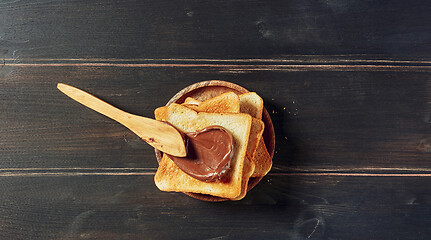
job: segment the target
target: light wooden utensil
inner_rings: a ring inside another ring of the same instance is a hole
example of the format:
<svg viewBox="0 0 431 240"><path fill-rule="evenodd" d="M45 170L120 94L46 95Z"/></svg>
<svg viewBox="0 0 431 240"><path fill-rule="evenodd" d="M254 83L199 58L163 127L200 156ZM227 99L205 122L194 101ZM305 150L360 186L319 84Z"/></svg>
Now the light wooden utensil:
<svg viewBox="0 0 431 240"><path fill-rule="evenodd" d="M171 125L152 119L128 113L113 106L101 100L90 94L79 89L62 83L58 83L57 88L71 98L87 107L96 111L120 123L128 128L153 147L161 151L174 156L183 157L187 154L184 140L180 132Z"/></svg>

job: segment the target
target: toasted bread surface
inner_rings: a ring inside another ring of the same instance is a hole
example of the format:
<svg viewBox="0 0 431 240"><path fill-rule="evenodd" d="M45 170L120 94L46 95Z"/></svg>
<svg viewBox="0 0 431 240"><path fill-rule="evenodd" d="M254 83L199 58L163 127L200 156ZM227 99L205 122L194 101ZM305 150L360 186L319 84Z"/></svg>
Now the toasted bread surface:
<svg viewBox="0 0 431 240"><path fill-rule="evenodd" d="M190 97L185 99L186 100L182 105L193 110L198 112L221 113L239 113L240 107L240 102L238 96L232 92L228 92L207 100L203 102L201 102ZM249 142L247 146L247 154L250 159L254 157L256 150L264 129L264 124L260 119L253 118L252 121L251 133L249 138ZM154 113L156 120L166 121L168 108L165 106L156 109ZM190 103L195 102L200 102L200 105L194 105Z"/></svg>
<svg viewBox="0 0 431 240"><path fill-rule="evenodd" d="M161 121L166 121L167 115L166 117L167 111L167 106L163 106L163 107L156 108L154 112L155 118L156 120Z"/></svg>
<svg viewBox="0 0 431 240"><path fill-rule="evenodd" d="M251 116L255 118L260 119L262 118L263 106L263 100L257 93L253 92L250 92L239 95L240 103L240 112L243 113L247 113L251 115Z"/></svg>
<svg viewBox="0 0 431 240"><path fill-rule="evenodd" d="M272 166L272 160L266 148L263 138L258 141L257 147L255 153L251 158L255 165L255 169L252 177L263 177L268 173ZM261 119L263 110L263 99L254 92L250 92L243 94L239 95L240 101L240 112L250 114L253 118ZM251 153L251 150L247 151Z"/></svg>
<svg viewBox="0 0 431 240"><path fill-rule="evenodd" d="M240 104L240 108L239 112L243 113L247 113L251 115L251 116L255 118L260 119L262 118L263 106L263 100L257 93L253 92L250 92L238 95ZM200 101L191 97L187 97L184 102L186 104L196 105L200 105L200 104L208 101L209 100L202 102ZM217 98L223 98L221 97L225 94L222 94L218 96L211 99L215 102L216 102L220 99ZM199 111L206 111L204 110L196 110ZM229 92L230 95L233 92ZM207 103L211 105L211 102Z"/></svg>
<svg viewBox="0 0 431 240"><path fill-rule="evenodd" d="M255 167L255 163L252 161L247 157L246 156L244 163L243 172L243 176L241 185L241 191L240 195L235 198L231 198L230 200L234 200L235 201L243 199L246 196L247 192L249 179L254 172Z"/></svg>
<svg viewBox="0 0 431 240"><path fill-rule="evenodd" d="M262 136L264 129L264 125L263 121L260 120L255 118L252 118L252 124L251 129L250 136L247 148L247 155L250 159L254 159L255 154L257 149L257 147Z"/></svg>
<svg viewBox="0 0 431 240"><path fill-rule="evenodd" d="M255 173L253 173L253 177L259 176L263 176L271 169L272 165L272 160L266 148L264 141L260 139L263 131L262 123L259 122L256 117L261 118L261 114L263 109L263 101L255 92L252 92L239 95L239 104L241 113L245 113L249 114L254 117L252 121L251 135L249 141L247 148L247 154L250 159L255 162ZM202 102L193 98L187 97L184 103L188 107L194 104L201 104L211 100L213 104L223 100L229 99L226 97L215 97L206 101ZM163 120L165 112L163 112L167 110L167 107L163 107L156 109L155 114L157 120ZM217 108L217 112L222 112L226 110L226 108L224 108L225 104L216 104L221 107ZM198 111L204 109L201 107L192 108ZM259 131L262 127L262 133Z"/></svg>
<svg viewBox="0 0 431 240"><path fill-rule="evenodd" d="M238 95L237 95L232 92L228 92L223 94L222 94L215 97L207 100L203 102L190 97L186 98L184 103L181 105L183 105L198 112L224 113L240 113L240 103ZM156 120L165 121L167 112L167 106L163 106L155 109L154 114Z"/></svg>
<svg viewBox="0 0 431 240"><path fill-rule="evenodd" d="M240 111L240 101L238 95L232 92L227 92L207 100L196 105L189 102L184 104L188 104L187 107L199 112L223 113L239 113Z"/></svg>
<svg viewBox="0 0 431 240"><path fill-rule="evenodd" d="M270 170L272 166L272 159L266 148L263 138L262 138L259 143L254 157L255 169L251 177L262 177L266 175Z"/></svg>
<svg viewBox="0 0 431 240"><path fill-rule="evenodd" d="M202 102L191 97L187 97L184 102L184 104L198 105Z"/></svg>
<svg viewBox="0 0 431 240"><path fill-rule="evenodd" d="M240 112L240 107L242 103L240 100L244 94L239 96L232 92L228 92L215 97L202 102L190 97L186 98L183 105L194 110L198 112L204 112L223 113L227 112L238 113ZM259 142L261 137L264 130L264 123L259 119L253 118L252 121L251 134L250 132L249 142L247 146L247 156L251 159L253 159ZM256 93L250 94L246 93L248 97L242 99L255 99L257 103L259 98ZM243 108L248 110L253 112L253 106L248 106L248 108ZM256 112L260 106L256 106L254 112ZM243 112L249 114L251 112ZM159 115L163 115L161 112Z"/></svg>
<svg viewBox="0 0 431 240"><path fill-rule="evenodd" d="M216 125L224 127L233 137L234 143L234 155L231 161L231 168L225 176L220 180L212 182L204 182L196 179L188 175L178 168L165 153L163 157L155 176L155 181L156 185L160 190L167 191L190 192L206 194L226 198L237 198L241 193L244 162L252 122L252 118L248 114L234 113L215 113L197 112L186 107L174 103L168 107L167 116L167 121L182 132L195 132L209 126Z"/></svg>

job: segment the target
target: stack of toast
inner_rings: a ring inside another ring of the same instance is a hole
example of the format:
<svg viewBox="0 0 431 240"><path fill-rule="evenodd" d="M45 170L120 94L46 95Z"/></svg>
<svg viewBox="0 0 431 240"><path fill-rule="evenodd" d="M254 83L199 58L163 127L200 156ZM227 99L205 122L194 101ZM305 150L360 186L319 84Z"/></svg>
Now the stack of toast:
<svg viewBox="0 0 431 240"><path fill-rule="evenodd" d="M263 101L258 94L251 92L238 95L232 92L228 92L204 101L200 101L189 97L181 104L174 103L168 106L160 107L155 110L155 116L156 120L164 121L171 124L179 130L185 133L198 131L209 126L217 125L223 127L232 135L234 142L234 154L230 165L230 169L222 179L210 182L201 181L192 177L185 173L171 160L167 154L164 153L155 176L155 184L160 190L165 191L185 192L205 194L232 200L239 200L245 197L250 177L263 177L268 173L272 166L272 160L267 150L264 142L262 136L264 129L264 124L262 120L263 105Z"/></svg>

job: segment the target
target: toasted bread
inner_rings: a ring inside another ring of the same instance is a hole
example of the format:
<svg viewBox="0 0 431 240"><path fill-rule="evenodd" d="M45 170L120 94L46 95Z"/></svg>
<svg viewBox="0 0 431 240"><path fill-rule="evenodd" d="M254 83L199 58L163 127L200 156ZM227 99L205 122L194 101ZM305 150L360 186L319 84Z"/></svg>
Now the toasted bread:
<svg viewBox="0 0 431 240"><path fill-rule="evenodd" d="M240 112L250 114L252 117L260 119L262 118L263 106L263 99L254 92L250 92L243 94L239 95L240 101ZM270 170L272 166L272 159L267 150L263 138L259 142L254 157L252 158L255 163L255 170L251 177L262 177L266 175Z"/></svg>
<svg viewBox="0 0 431 240"><path fill-rule="evenodd" d="M271 158L260 159L260 157L267 157L268 153L265 154L261 151L266 150L265 146L260 146L259 158L255 158L255 154L257 153L258 145L264 144L261 138L264 130L264 123L259 119L253 117L252 122L251 130L249 140L247 147L247 157L252 160L250 165L253 165L250 172L244 171L243 182L246 181L245 190L243 185L241 197L231 200L238 200L242 199L245 195L247 191L247 186L248 180L252 174L257 177L264 176L269 170L272 166ZM255 93L250 94L246 93L246 94L239 95L239 99L243 99L245 103L245 107L242 106L243 102L240 101L239 104L243 110L248 112L243 113L254 113L255 116L258 116L260 110L260 119L261 117L261 112L263 108L263 101L258 101L262 99ZM224 106L224 105L217 104L217 99L223 99L215 97L209 100L202 102L193 98L189 97L185 99L185 100L183 105L196 110L201 106L206 104L210 100L217 105ZM223 107L217 108L218 112L223 112ZM197 107L189 106L191 105L198 105ZM251 103L256 103L256 105L251 105ZM271 164L268 164L268 159L269 161ZM203 110L202 108L199 110Z"/></svg>
<svg viewBox="0 0 431 240"><path fill-rule="evenodd" d="M167 115L166 117L167 111L168 106L167 108L167 106L163 106L163 107L156 108L154 112L155 118L156 120L161 121L166 121Z"/></svg>
<svg viewBox="0 0 431 240"><path fill-rule="evenodd" d="M262 118L263 106L263 101L261 97L257 94L254 92L250 92L239 95L240 103L240 112L243 113L247 113L251 115L251 116L255 118L260 119Z"/></svg>
<svg viewBox="0 0 431 240"><path fill-rule="evenodd" d="M269 154L264 143L263 139L259 139L257 142L249 141L247 152L248 157L255 163L255 170L251 177L262 177L266 175L272 166L272 159ZM259 134L258 129L259 129L257 119L261 119L263 110L263 99L254 92L239 95L240 103L240 112L250 114L253 118L254 123L252 127L252 133L255 132L254 136L260 136L263 134L257 135L255 133ZM201 101L188 97L184 103L191 104L198 104L202 103Z"/></svg>
<svg viewBox="0 0 431 240"><path fill-rule="evenodd" d="M200 102L198 105L188 102L183 103L188 105L186 106L198 112L224 113L239 113L240 111L240 101L238 95L232 92L227 92L207 100L203 102Z"/></svg>
<svg viewBox="0 0 431 240"><path fill-rule="evenodd" d="M180 170L170 158L165 153L154 178L157 187L161 190L166 191L189 192L207 194L220 197L232 199L240 196L242 189L243 171L246 152L252 121L251 116L247 114L235 113L215 113L197 112L186 107L174 103L169 106L167 110L167 121L182 132L195 132L211 125L218 125L224 127L233 136L234 144L234 155L231 161L231 168L222 180L218 180L213 182L203 182L192 177Z"/></svg>
<svg viewBox="0 0 431 240"><path fill-rule="evenodd" d="M240 102L238 96L232 92L228 92L207 100L203 102L201 102L190 97L186 98L185 102L182 105L187 107L198 112L221 113L239 113L240 107ZM253 159L258 145L264 129L264 124L260 119L253 118L252 121L251 133L249 138L249 142L247 146L247 156L251 159ZM167 106L156 108L155 113L155 120L166 121ZM199 105L192 105L193 101L195 103L199 103Z"/></svg>
<svg viewBox="0 0 431 240"><path fill-rule="evenodd" d="M251 177L262 177L266 175L270 170L272 166L272 159L266 148L263 138L262 138L259 143L255 154L254 157L255 168L253 173Z"/></svg>
<svg viewBox="0 0 431 240"><path fill-rule="evenodd" d="M250 92L238 95L240 103L240 110L239 112L243 113L247 113L251 115L251 116L255 118L260 119L262 118L263 106L263 100L257 93L253 92ZM196 105L200 105L202 102L198 100L191 97L187 97L184 102L185 104ZM217 97L211 98L216 101ZM223 95L218 95L220 96L224 95L222 94Z"/></svg>
<svg viewBox="0 0 431 240"><path fill-rule="evenodd" d="M251 177L254 172L255 167L255 163L252 161L247 157L246 157L244 162L243 173L242 184L241 189L241 193L238 197L229 199L235 201L243 199L246 195L247 194L249 178Z"/></svg>
<svg viewBox="0 0 431 240"><path fill-rule="evenodd" d="M187 97L184 101L184 104L198 105L202 102L191 97Z"/></svg>
<svg viewBox="0 0 431 240"><path fill-rule="evenodd" d="M255 118L252 118L252 124L250 136L249 141L247 148L247 155L250 159L254 159L254 158L256 151L264 130L264 125L263 121L260 120Z"/></svg>
<svg viewBox="0 0 431 240"><path fill-rule="evenodd" d="M215 97L202 102L198 100L194 99L190 97L186 98L184 103L181 105L183 105L198 112L224 113L240 113L240 102L238 96L232 92L228 92L223 94L222 94ZM156 120L162 121L166 121L166 117L167 105L162 107L156 108L154 112Z"/></svg>

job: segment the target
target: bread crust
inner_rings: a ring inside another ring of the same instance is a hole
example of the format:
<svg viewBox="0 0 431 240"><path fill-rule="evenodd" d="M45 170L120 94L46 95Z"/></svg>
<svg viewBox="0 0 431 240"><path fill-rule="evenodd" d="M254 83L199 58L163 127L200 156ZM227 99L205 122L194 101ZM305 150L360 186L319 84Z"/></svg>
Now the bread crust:
<svg viewBox="0 0 431 240"><path fill-rule="evenodd" d="M167 121L182 132L195 132L209 126L216 125L224 127L232 136L234 141L234 155L231 161L231 168L221 180L210 182L204 182L196 179L190 176L177 167L173 161L165 154L164 155L154 178L157 187L161 190L166 191L189 192L207 194L229 199L238 197L241 193L244 163L248 141L250 134L252 119L250 115L239 113L212 113L200 112L200 113L178 104L172 104L168 107L167 114Z"/></svg>

